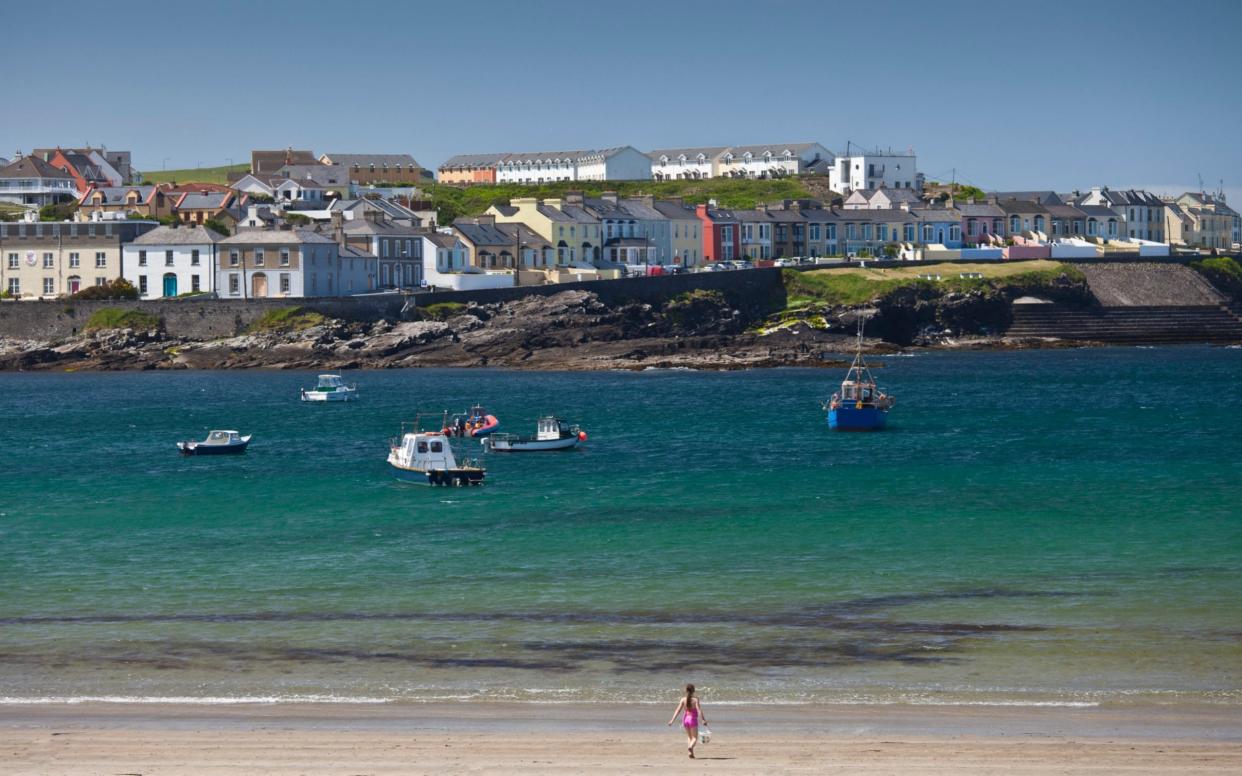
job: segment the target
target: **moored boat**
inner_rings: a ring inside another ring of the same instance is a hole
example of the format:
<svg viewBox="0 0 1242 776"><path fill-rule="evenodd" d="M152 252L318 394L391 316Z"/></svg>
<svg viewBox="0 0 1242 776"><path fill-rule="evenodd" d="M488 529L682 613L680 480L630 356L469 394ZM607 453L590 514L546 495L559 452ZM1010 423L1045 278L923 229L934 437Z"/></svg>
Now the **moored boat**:
<svg viewBox="0 0 1242 776"><path fill-rule="evenodd" d="M331 402L352 401L357 399L357 387L345 384L340 375L332 374L320 374L317 385L313 390L302 389L300 396L302 402Z"/></svg>
<svg viewBox="0 0 1242 776"><path fill-rule="evenodd" d="M395 471L398 480L425 485L460 486L481 485L484 478L485 468L464 456L459 459L453 448L450 436L442 430L426 431L420 429L420 422L417 418L412 424L402 424L402 434L391 442L388 461Z"/></svg>
<svg viewBox="0 0 1242 776"><path fill-rule="evenodd" d="M251 435L242 436L236 430L211 430L205 440L199 441L183 441L175 443L183 455L212 455L235 454L244 453L251 439Z"/></svg>
<svg viewBox="0 0 1242 776"><path fill-rule="evenodd" d="M456 415L444 426L443 431L446 435L460 437L483 438L497 431L500 425L499 420L493 415L486 412L482 405L475 404L469 412Z"/></svg>
<svg viewBox="0 0 1242 776"><path fill-rule="evenodd" d="M888 411L894 404L894 399L879 389L863 357L862 349L863 323L860 319L855 357L841 385L840 390L832 395L829 400L823 403L823 408L828 411L827 421L830 429L844 431L868 431L885 429Z"/></svg>
<svg viewBox="0 0 1242 776"><path fill-rule="evenodd" d="M576 425L570 425L555 416L548 415L538 418L536 433L532 435L519 435L494 433L484 439L484 446L495 452L522 452L563 450L570 449L587 440L587 434Z"/></svg>

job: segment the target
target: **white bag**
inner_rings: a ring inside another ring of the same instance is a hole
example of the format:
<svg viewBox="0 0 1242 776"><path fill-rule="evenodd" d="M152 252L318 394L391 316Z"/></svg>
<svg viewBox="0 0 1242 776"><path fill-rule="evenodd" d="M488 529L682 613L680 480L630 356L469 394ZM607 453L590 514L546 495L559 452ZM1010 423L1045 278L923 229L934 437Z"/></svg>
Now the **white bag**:
<svg viewBox="0 0 1242 776"><path fill-rule="evenodd" d="M699 735L699 742L702 744L707 744L710 742L712 734L710 730L705 726L700 726Z"/></svg>

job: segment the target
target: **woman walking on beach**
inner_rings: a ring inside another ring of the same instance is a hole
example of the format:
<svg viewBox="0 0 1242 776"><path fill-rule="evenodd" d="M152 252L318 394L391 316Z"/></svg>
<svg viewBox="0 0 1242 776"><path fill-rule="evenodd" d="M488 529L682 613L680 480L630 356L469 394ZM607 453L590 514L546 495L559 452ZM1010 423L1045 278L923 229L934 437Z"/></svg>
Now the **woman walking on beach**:
<svg viewBox="0 0 1242 776"><path fill-rule="evenodd" d="M698 699L695 695L695 685L687 684L685 688L685 695L680 701L673 715L667 725L671 726L681 715L683 728L687 736L689 758L694 759L694 749L698 740L699 726L700 722L706 726L707 722Z"/></svg>

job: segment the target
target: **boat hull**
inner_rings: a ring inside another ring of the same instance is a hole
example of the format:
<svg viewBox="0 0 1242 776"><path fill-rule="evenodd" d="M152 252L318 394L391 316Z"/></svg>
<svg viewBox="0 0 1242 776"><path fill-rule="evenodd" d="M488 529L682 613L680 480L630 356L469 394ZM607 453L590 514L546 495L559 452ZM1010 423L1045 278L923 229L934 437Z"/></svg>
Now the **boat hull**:
<svg viewBox="0 0 1242 776"><path fill-rule="evenodd" d="M303 391L301 395L301 401L306 402L346 402L356 400L357 396L356 392L352 391L344 392L329 392Z"/></svg>
<svg viewBox="0 0 1242 776"><path fill-rule="evenodd" d="M511 440L492 437L487 441L489 449L494 452L530 452L568 450L576 447L581 442L577 436L567 438L548 440Z"/></svg>
<svg viewBox="0 0 1242 776"><path fill-rule="evenodd" d="M886 425L887 410L883 410L873 407L866 407L860 408L842 406L829 410L827 421L830 429L841 431L870 431L883 430Z"/></svg>
<svg viewBox="0 0 1242 776"><path fill-rule="evenodd" d="M230 455L240 454L245 452L248 445L248 441L235 445L203 445L195 443L177 443L182 455L189 456Z"/></svg>
<svg viewBox="0 0 1242 776"><path fill-rule="evenodd" d="M397 479L402 482L431 486L454 487L477 486L483 483L484 473L483 469L476 469L424 470L400 467L392 465Z"/></svg>

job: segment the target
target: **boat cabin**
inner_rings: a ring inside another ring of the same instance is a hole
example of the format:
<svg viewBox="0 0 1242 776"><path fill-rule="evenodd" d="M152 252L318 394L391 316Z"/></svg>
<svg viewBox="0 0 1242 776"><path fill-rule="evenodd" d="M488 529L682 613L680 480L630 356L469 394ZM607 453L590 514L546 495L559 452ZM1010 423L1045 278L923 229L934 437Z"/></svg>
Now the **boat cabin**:
<svg viewBox="0 0 1242 776"><path fill-rule="evenodd" d="M404 434L398 453L398 457L402 464L411 468L421 470L445 470L457 468L456 460L447 438L441 432L418 432Z"/></svg>
<svg viewBox="0 0 1242 776"><path fill-rule="evenodd" d="M209 445L236 445L241 443L241 438L239 432L234 430L212 430L206 439L198 444L206 446Z"/></svg>
<svg viewBox="0 0 1242 776"><path fill-rule="evenodd" d="M568 425L563 421L553 416L545 416L539 418L537 422L536 440L540 441L561 439L573 435Z"/></svg>
<svg viewBox="0 0 1242 776"><path fill-rule="evenodd" d="M332 374L323 374L318 376L317 390L334 390L345 387L342 379L340 375Z"/></svg>

